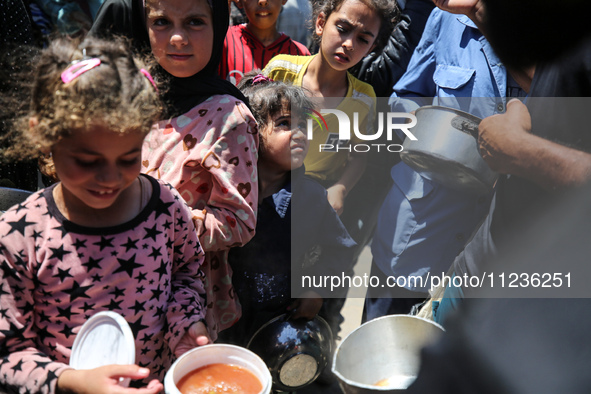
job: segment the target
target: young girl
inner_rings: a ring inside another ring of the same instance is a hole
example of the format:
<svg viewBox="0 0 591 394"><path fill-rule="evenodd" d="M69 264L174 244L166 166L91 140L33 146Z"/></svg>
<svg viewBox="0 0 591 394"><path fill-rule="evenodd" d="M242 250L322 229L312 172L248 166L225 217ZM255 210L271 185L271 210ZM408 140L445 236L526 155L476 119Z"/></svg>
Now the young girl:
<svg viewBox="0 0 591 394"><path fill-rule="evenodd" d="M101 387L107 392L116 392L120 376L135 379L131 385L144 388L144 393L158 393L162 388L162 379L174 356L209 341L203 320L205 315L203 275L200 269L203 256L189 210L171 186L140 173L142 141L161 110L152 77L130 54L129 48L121 43L87 39L77 47L67 40L56 41L42 54L37 68L28 127L23 127L23 144L14 148L16 153L26 154L34 150L45 155L60 182L34 194L22 203L8 210L0 220L0 387L10 392L87 392L89 388ZM72 370L68 365L72 345L81 325L93 314L105 310L119 312L131 326L135 339L137 365L110 365L88 370Z"/></svg>
<svg viewBox="0 0 591 394"><path fill-rule="evenodd" d="M308 148L308 143L305 133L307 113L313 106L302 88L273 81L260 74L252 73L245 75L239 86L248 98L258 122L260 139L258 220L255 237L243 247L233 248L230 252L230 261L234 274L233 280L238 296L243 301L243 316L234 326L220 334L220 340L245 346L258 328L271 319L285 313L290 313L292 318L312 319L318 314L323 303L322 298L328 294L302 287L300 275L342 275L338 267L346 266L351 254L351 247L355 245L326 198L326 190L318 183L304 175L305 170L303 164ZM300 296L293 300L292 293Z"/></svg>
<svg viewBox="0 0 591 394"><path fill-rule="evenodd" d="M93 31L97 33L112 26L129 30L117 31L132 36L137 46L149 48L159 65L160 73L167 81L164 97L169 104L167 116L157 123L145 141L142 156L142 171L171 183L193 209L193 217L205 255L204 269L207 280L207 322L212 338L220 330L230 326L239 318L240 310L231 285L231 272L227 262L228 248L247 243L254 234L258 194L256 165L258 142L256 123L245 103L245 98L236 87L216 76L228 24L228 4L224 1L192 0L145 0L145 10L141 0L107 0L101 10Z"/></svg>
<svg viewBox="0 0 591 394"><path fill-rule="evenodd" d="M359 130L365 130L372 125L373 112L375 111L375 93L371 86L356 79L347 70L357 64L387 36L391 30L396 7L392 0L326 0L315 4L314 10L315 32L319 40L319 53L312 56L298 56L280 55L271 60L262 72L275 80L291 82L308 90L312 96L320 98L344 98L336 108L348 114L359 113ZM361 142L351 130L352 141L339 141L335 133L340 129L335 115L325 115L328 128L314 128L311 149L305 161L307 174L328 187L328 198L332 206L340 215L343 211L345 198L361 176L365 168L367 155L347 150L352 145Z"/></svg>

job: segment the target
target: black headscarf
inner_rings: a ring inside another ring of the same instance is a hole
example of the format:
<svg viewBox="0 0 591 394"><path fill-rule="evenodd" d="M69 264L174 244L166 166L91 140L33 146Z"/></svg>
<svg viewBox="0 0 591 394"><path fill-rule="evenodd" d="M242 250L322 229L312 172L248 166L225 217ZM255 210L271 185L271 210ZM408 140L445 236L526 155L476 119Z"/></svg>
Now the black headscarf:
<svg viewBox="0 0 591 394"><path fill-rule="evenodd" d="M168 80L168 87L163 94L163 99L168 105L168 116L175 117L187 112L213 95L228 94L238 99L248 105L248 101L240 91L231 83L217 76L217 71L223 50L223 44L229 25L229 12L226 0L207 0L212 8L213 29L214 31L212 52L210 60L203 70L190 77L184 78L174 77L159 66L157 72ZM101 37L107 37L111 35L122 35L130 38L135 48L143 52L150 51L149 38L145 22L145 11L144 0L105 0L99 11L89 34Z"/></svg>

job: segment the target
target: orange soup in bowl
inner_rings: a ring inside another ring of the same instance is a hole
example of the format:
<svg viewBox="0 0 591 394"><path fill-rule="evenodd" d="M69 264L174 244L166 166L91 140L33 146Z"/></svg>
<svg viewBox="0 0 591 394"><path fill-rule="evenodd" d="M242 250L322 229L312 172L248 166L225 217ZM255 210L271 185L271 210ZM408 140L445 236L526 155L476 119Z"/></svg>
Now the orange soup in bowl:
<svg viewBox="0 0 591 394"><path fill-rule="evenodd" d="M184 376L176 385L179 391L183 394L229 394L233 393L240 394L257 394L263 389L262 384L254 374L246 369L238 366L218 363L220 364L211 364L198 368Z"/></svg>

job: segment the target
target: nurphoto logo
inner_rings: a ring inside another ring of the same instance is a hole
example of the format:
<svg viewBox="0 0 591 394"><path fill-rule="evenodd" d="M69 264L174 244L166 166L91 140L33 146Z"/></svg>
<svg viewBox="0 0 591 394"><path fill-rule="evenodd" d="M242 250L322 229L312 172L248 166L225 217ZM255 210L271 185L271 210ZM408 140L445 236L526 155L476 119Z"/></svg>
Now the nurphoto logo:
<svg viewBox="0 0 591 394"><path fill-rule="evenodd" d="M360 152L368 152L374 150L378 152L383 148L390 152L400 152L404 149L400 143L393 143L399 139L393 135L394 130L400 130L405 136L411 140L417 140L417 138L408 130L418 124L415 115L409 113L399 112L378 113L378 126L375 134L365 134L360 132L359 127L359 112L353 112L353 127L351 128L351 122L349 116L345 112L335 109L322 109L319 111L307 108L309 117L307 120L307 136L309 140L313 140L314 128L315 122L320 130L325 129L328 135L325 143L319 145L319 152L337 152L342 150ZM351 130L358 139L364 141L375 141L380 139L385 130L387 143L363 143L351 144ZM323 115L332 114L336 116L338 121L338 130L329 130L328 125Z"/></svg>

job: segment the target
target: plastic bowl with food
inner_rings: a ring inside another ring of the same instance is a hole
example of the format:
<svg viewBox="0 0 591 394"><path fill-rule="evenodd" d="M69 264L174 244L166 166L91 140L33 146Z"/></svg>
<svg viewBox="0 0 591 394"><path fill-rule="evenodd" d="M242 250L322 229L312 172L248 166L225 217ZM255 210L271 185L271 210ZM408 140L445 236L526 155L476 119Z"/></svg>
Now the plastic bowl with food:
<svg viewBox="0 0 591 394"><path fill-rule="evenodd" d="M248 349L238 346L223 344L212 344L192 349L178 358L167 372L164 381L165 394L212 393L270 394L272 385L271 375L262 359Z"/></svg>

